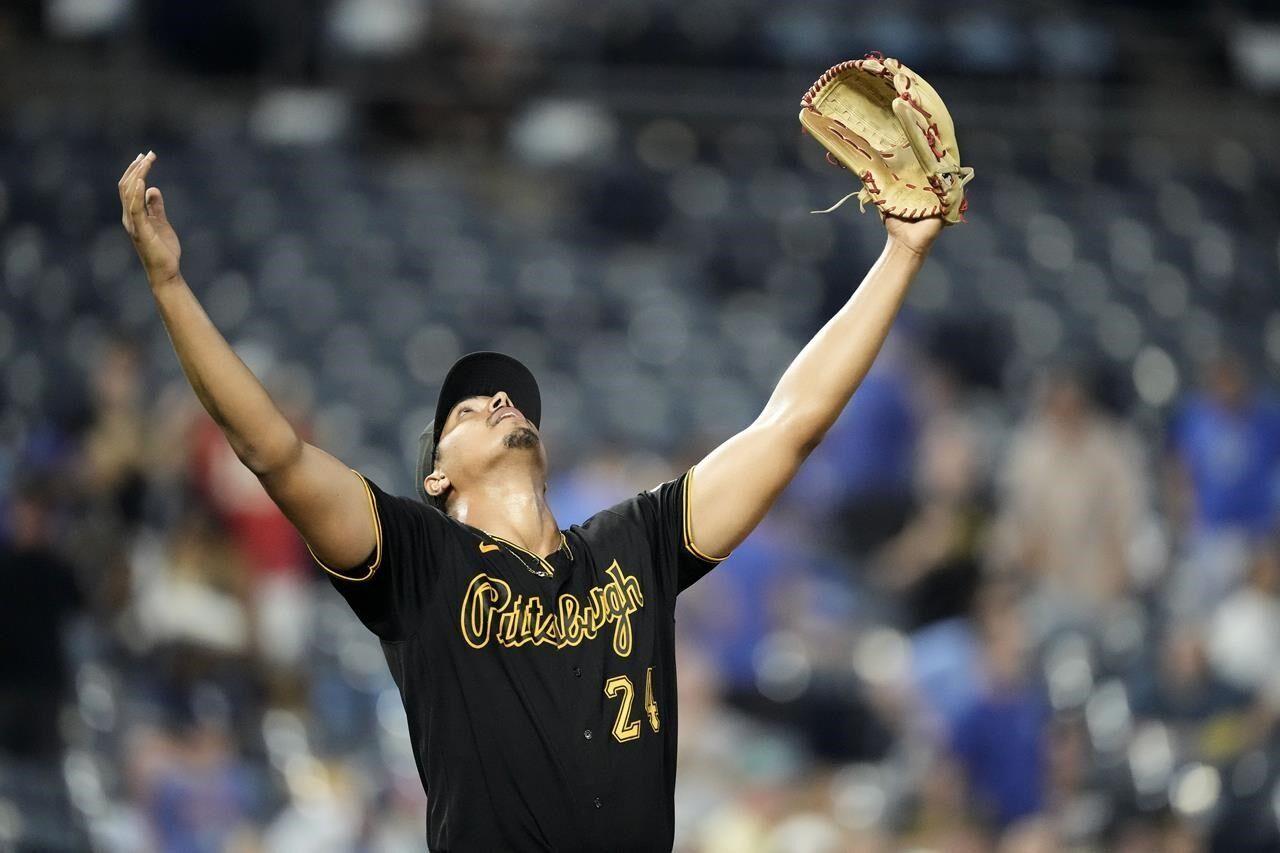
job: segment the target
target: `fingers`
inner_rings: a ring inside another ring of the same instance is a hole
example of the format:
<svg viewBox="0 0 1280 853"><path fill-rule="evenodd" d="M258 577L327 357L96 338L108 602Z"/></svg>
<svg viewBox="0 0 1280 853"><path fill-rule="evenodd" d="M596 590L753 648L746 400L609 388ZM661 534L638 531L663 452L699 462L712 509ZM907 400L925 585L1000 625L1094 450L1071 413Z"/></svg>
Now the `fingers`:
<svg viewBox="0 0 1280 853"><path fill-rule="evenodd" d="M143 223L141 196L145 189L145 182L135 175L130 181L130 185L126 189L126 215L129 221L127 226L131 235L136 238Z"/></svg>
<svg viewBox="0 0 1280 853"><path fill-rule="evenodd" d="M143 213L141 196L145 193L145 178L155 158L154 152L149 152L145 155L141 154L128 166L117 185L122 204L122 223L128 233L136 239L138 231L139 217Z"/></svg>
<svg viewBox="0 0 1280 853"><path fill-rule="evenodd" d="M122 206L122 224L132 236L133 231L128 212L128 190L132 185L131 178L143 156L139 154L127 168L118 182L118 192Z"/></svg>
<svg viewBox="0 0 1280 853"><path fill-rule="evenodd" d="M140 154L128 165L118 183L118 189L123 200L124 189L127 185L130 174L136 167L144 155Z"/></svg>
<svg viewBox="0 0 1280 853"><path fill-rule="evenodd" d="M135 178L140 178L145 179L153 163L155 162L156 156L153 151L147 152L137 164Z"/></svg>
<svg viewBox="0 0 1280 853"><path fill-rule="evenodd" d="M132 181L144 164L154 159L154 153L150 152L147 154L139 154L126 169L118 183L118 189L123 202L127 190L132 185Z"/></svg>

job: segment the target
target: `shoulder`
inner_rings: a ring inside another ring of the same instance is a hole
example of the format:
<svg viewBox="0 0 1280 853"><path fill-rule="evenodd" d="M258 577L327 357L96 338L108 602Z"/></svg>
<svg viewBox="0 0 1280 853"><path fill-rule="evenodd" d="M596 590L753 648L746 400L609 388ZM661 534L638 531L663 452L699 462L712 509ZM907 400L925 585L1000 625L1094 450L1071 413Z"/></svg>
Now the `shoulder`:
<svg viewBox="0 0 1280 853"><path fill-rule="evenodd" d="M609 507L599 510L580 524L571 526L583 535L598 535L616 531L620 528L644 529L646 492L642 492Z"/></svg>
<svg viewBox="0 0 1280 853"><path fill-rule="evenodd" d="M647 533L661 517L663 504L677 494L687 476L687 472L637 493L595 513L579 525L573 526L586 535L608 533L626 529Z"/></svg>
<svg viewBox="0 0 1280 853"><path fill-rule="evenodd" d="M424 503L419 499L395 494L384 489L373 477L353 468L364 483L371 497L379 507L392 507L410 514L428 517L437 516L448 518L435 508Z"/></svg>
<svg viewBox="0 0 1280 853"><path fill-rule="evenodd" d="M357 471L366 486L372 510L380 527L420 527L426 530L433 536L455 537L460 539L475 538L479 535L471 528L417 498L398 495L386 491L372 478Z"/></svg>

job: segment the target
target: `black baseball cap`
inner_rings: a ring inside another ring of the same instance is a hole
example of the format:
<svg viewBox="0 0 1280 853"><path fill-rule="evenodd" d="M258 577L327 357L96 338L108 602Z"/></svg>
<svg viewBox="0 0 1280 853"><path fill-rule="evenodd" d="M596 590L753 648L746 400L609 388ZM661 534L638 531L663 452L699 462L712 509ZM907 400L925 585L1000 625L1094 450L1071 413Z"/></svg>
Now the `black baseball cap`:
<svg viewBox="0 0 1280 853"><path fill-rule="evenodd" d="M516 358L502 353L487 351L480 351L465 355L455 362L446 375L440 390L433 422L429 423L420 435L416 481L415 486L419 498L430 504L430 498L425 489L424 481L434 468L434 451L444 424L450 412L459 401L475 396L489 396L504 390L522 414L536 426L540 426L541 402L539 387L531 371Z"/></svg>

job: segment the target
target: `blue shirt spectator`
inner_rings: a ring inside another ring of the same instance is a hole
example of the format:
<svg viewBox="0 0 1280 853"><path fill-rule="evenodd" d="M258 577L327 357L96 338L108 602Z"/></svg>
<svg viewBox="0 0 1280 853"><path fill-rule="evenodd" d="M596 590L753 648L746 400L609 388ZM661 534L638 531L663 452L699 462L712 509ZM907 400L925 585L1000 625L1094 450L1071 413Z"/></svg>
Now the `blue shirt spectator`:
<svg viewBox="0 0 1280 853"><path fill-rule="evenodd" d="M1041 809L1045 779L1044 742L1050 715L1048 706L1037 690L1028 685L1014 690L989 693L982 697L961 716L953 731L952 744L955 754L965 769L973 795L999 826L1006 827L1018 820L1036 813Z"/></svg>
<svg viewBox="0 0 1280 853"><path fill-rule="evenodd" d="M1221 363L1211 369L1208 389L1187 399L1175 415L1169 432L1174 452L1184 466L1194 495L1194 521L1198 527L1208 530L1238 526L1252 532L1266 532L1276 519L1276 486L1280 465L1280 405L1272 398L1248 393L1239 366Z"/></svg>
<svg viewBox="0 0 1280 853"><path fill-rule="evenodd" d="M1046 780L1046 740L1051 711L1039 684L1031 675L1033 656L1029 619L1012 585L994 584L981 591L975 606L975 626L980 645L981 689L972 704L959 715L950 733L952 750L966 773L971 799L1001 829L1042 810Z"/></svg>
<svg viewBox="0 0 1280 853"><path fill-rule="evenodd" d="M919 418L911 401L912 387L905 349L911 344L902 340L900 332L891 332L880 355L856 391L850 403L799 472L787 491L787 501L809 509L811 515L824 516L841 506L863 499L876 499L889 495L909 495L912 489Z"/></svg>

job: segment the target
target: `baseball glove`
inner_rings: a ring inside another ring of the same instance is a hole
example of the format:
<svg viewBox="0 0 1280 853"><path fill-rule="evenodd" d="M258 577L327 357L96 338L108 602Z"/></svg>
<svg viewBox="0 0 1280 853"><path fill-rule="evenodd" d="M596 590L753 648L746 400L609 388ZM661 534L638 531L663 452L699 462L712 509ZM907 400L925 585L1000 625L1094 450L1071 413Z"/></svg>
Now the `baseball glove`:
<svg viewBox="0 0 1280 853"><path fill-rule="evenodd" d="M856 174L862 182L862 189L846 196L830 208L815 213L830 213L856 194L861 210L870 202L881 213L912 221L937 216L949 225L962 221L966 209L965 186L973 177L973 168L961 166L953 124L945 105L933 88L922 78L895 59L872 52L863 59L843 62L827 70L804 95L799 119L803 127L828 150L827 160Z"/></svg>

